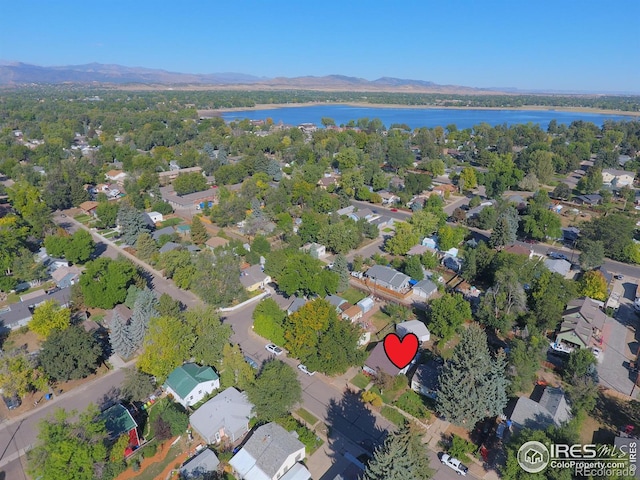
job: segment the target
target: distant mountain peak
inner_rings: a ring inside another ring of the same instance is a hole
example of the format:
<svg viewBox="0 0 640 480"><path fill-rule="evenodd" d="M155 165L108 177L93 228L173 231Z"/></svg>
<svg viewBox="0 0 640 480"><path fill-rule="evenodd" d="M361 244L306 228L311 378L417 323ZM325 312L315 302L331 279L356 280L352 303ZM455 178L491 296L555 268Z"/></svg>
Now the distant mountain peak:
<svg viewBox="0 0 640 480"><path fill-rule="evenodd" d="M88 64L46 67L17 62L0 62L0 85L49 84L73 83L80 84L120 84L175 85L205 85L220 88L227 86L247 86L279 89L288 88L326 90L350 89L358 91L394 91L424 93L478 93L478 89L456 86L442 86L429 81L401 79L385 76L371 82L363 78L336 74L321 76L279 77L275 78L260 77L241 73L224 73L196 74L173 72L165 70L140 67L128 67L115 64L104 64L93 62Z"/></svg>

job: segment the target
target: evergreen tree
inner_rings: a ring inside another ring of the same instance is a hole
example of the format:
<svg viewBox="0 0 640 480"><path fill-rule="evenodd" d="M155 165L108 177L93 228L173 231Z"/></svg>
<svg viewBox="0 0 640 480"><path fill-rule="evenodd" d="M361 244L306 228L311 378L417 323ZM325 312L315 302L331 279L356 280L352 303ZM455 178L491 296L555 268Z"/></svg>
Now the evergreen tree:
<svg viewBox="0 0 640 480"><path fill-rule="evenodd" d="M135 245L137 256L141 259L145 261L149 261L158 251L158 246L149 233L143 231L137 238Z"/></svg>
<svg viewBox="0 0 640 480"><path fill-rule="evenodd" d="M205 243L208 239L209 235L201 220L199 216L194 216L192 220L191 229L191 240L197 245L201 245Z"/></svg>
<svg viewBox="0 0 640 480"><path fill-rule="evenodd" d="M515 242L518 225L517 210L510 208L500 215L497 220L489 241L490 246L494 248L511 244ZM515 211L515 219L513 213L511 210Z"/></svg>
<svg viewBox="0 0 640 480"><path fill-rule="evenodd" d="M385 440L384 444L375 451L373 459L369 462L361 480L428 480L434 475L430 467L425 448L421 441L421 434L414 425L405 423L397 432L390 433Z"/></svg>
<svg viewBox="0 0 640 480"><path fill-rule="evenodd" d="M159 316L157 309L157 300L153 292L148 289L144 289L138 294L135 302L129 330L130 339L135 348L138 348L142 343L148 328L150 318Z"/></svg>
<svg viewBox="0 0 640 480"><path fill-rule="evenodd" d="M109 338L112 350L124 359L129 358L135 350L135 346L132 342L130 336L127 326L121 317L116 311L115 311L109 324Z"/></svg>
<svg viewBox="0 0 640 480"><path fill-rule="evenodd" d="M346 258L343 254L338 254L335 258L333 268L332 267L333 272L337 273L339 277L338 286L338 291L341 292L346 290L349 286L349 279L350 275L348 269L348 263Z"/></svg>
<svg viewBox="0 0 640 480"><path fill-rule="evenodd" d="M121 236L126 243L130 245L135 245L137 239L140 234L144 232L148 232L150 228L148 224L144 219L141 212L126 201L121 203L118 213L117 220L118 225L121 227Z"/></svg>
<svg viewBox="0 0 640 480"><path fill-rule="evenodd" d="M508 402L506 393L508 382L505 376L505 359L502 353L496 359L492 359L488 349L486 334L478 325L472 325L462 334L460 342L455 348L451 359L445 364L439 379L439 386L437 398L438 410L452 423L471 430L480 419L500 414Z"/></svg>

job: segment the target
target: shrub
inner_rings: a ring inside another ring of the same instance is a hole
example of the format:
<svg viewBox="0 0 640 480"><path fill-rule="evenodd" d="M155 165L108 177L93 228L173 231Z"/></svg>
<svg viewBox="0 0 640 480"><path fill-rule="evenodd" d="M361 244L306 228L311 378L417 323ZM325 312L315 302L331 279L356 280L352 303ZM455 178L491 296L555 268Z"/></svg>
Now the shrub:
<svg viewBox="0 0 640 480"><path fill-rule="evenodd" d="M375 407L379 407L381 406L383 402L381 397L377 394L371 391L366 391L362 393L362 400L370 404Z"/></svg>
<svg viewBox="0 0 640 480"><path fill-rule="evenodd" d="M145 451L148 458L153 457L157 452L158 446L157 442L153 442L146 446L144 451Z"/></svg>
<svg viewBox="0 0 640 480"><path fill-rule="evenodd" d="M467 454L472 453L475 449L474 444L454 434L451 440L451 445L449 449L449 454L454 457L462 460L467 457Z"/></svg>

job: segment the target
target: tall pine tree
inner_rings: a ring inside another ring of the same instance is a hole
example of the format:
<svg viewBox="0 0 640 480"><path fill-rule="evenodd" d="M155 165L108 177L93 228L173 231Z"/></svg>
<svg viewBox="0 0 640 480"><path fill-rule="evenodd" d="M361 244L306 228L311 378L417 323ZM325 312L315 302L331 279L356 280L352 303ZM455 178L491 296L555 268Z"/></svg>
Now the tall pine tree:
<svg viewBox="0 0 640 480"><path fill-rule="evenodd" d="M338 254L335 258L333 268L332 270L339 275L338 290L340 292L345 291L349 286L349 278L348 263L346 258L343 254Z"/></svg>
<svg viewBox="0 0 640 480"><path fill-rule="evenodd" d="M135 245L138 235L144 232L149 232L150 227L143 217L143 214L128 202L125 201L120 203L117 219L117 223L121 228L121 235L124 241L129 245Z"/></svg>
<svg viewBox="0 0 640 480"><path fill-rule="evenodd" d="M194 216L192 220L191 228L190 233L192 242L197 245L201 245L205 243L208 239L209 235L201 220L199 216Z"/></svg>
<svg viewBox="0 0 640 480"><path fill-rule="evenodd" d="M434 475L430 467L425 447L421 442L420 433L415 425L406 423L396 432L390 433L385 440L384 444L375 451L373 459L368 464L361 480L428 480Z"/></svg>
<svg viewBox="0 0 640 480"><path fill-rule="evenodd" d="M109 337L111 346L114 352L124 359L128 359L132 355L135 350L135 346L132 342L130 338L127 326L120 315L116 312L114 312L109 325Z"/></svg>
<svg viewBox="0 0 640 480"><path fill-rule="evenodd" d="M506 393L508 384L505 374L505 367L506 363L504 354L499 354L495 360L491 357L487 344L487 336L480 326L474 324L464 331L459 344L455 347L452 358L445 364L439 379L439 386L437 398L438 411L452 423L471 430L479 420L500 414L508 402Z"/></svg>
<svg viewBox="0 0 640 480"><path fill-rule="evenodd" d="M137 349L141 346L147 331L150 318L160 316L156 308L158 303L154 293L150 290L146 288L138 293L134 306L131 322L129 329L130 340Z"/></svg>

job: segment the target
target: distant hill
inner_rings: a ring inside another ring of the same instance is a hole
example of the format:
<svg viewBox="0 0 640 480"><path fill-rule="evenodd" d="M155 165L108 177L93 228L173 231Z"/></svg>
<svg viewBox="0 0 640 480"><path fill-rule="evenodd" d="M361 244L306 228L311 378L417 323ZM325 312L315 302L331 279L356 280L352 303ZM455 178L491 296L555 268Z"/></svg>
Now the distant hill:
<svg viewBox="0 0 640 480"><path fill-rule="evenodd" d="M420 80L412 80L384 77L371 81L361 78L340 75L267 78L239 73L190 74L138 67L127 67L119 65L94 63L83 65L76 65L43 67L19 62L0 64L0 85L53 84L104 84L127 85L135 84L185 86L189 85L200 86L209 85L218 87L229 86L236 88L245 85L255 88L278 89L302 89L404 92L413 93L496 93L491 91L467 87L436 84L432 82Z"/></svg>

